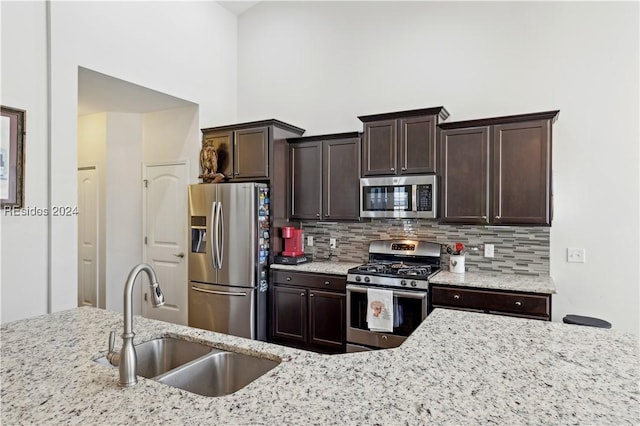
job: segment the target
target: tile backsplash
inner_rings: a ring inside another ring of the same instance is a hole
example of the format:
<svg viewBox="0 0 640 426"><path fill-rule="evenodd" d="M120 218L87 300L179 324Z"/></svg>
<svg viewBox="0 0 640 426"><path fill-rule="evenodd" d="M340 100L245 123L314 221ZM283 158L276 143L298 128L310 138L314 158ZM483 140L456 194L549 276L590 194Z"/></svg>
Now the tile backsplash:
<svg viewBox="0 0 640 426"><path fill-rule="evenodd" d="M328 259L349 262L366 262L368 255L368 242L377 239L407 238L431 241L445 245L463 242L467 248L465 266L468 271L489 271L533 275L549 274L549 241L550 229L546 227L507 227L460 225L440 225L430 220L411 219L413 220L373 220L369 222L355 223L302 222L301 226L305 233L305 245L307 236L314 236L314 247L305 246L305 251L311 254L317 259ZM484 244L494 244L494 258L484 258ZM337 238L337 248L329 252L329 238ZM447 268L449 257L443 249L442 260L443 268Z"/></svg>

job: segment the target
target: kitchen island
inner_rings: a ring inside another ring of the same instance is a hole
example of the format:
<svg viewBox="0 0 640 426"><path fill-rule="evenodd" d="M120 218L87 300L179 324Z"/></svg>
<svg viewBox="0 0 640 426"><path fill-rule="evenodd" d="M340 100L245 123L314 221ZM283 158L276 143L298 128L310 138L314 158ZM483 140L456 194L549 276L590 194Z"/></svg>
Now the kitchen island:
<svg viewBox="0 0 640 426"><path fill-rule="evenodd" d="M402 346L394 349L329 356L142 318L134 317L135 343L166 335L203 342L215 347L281 360L281 364L235 394L214 398L204 397L142 378L137 385L123 390L117 386L118 370L92 361L106 353L108 331L122 329L122 315L94 308L80 308L5 324L1 330L1 424L49 424L67 423L100 424L328 424L637 424L640 420L640 358L637 338L617 331L443 309L436 309Z"/></svg>

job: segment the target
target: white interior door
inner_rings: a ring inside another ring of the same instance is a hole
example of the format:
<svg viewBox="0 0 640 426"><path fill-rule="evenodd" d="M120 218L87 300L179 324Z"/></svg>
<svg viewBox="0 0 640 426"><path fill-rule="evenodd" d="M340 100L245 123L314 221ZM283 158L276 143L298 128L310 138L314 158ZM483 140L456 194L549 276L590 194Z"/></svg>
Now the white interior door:
<svg viewBox="0 0 640 426"><path fill-rule="evenodd" d="M78 168L78 306L98 306L98 199L98 174L95 166Z"/></svg>
<svg viewBox="0 0 640 426"><path fill-rule="evenodd" d="M155 165L145 165L144 170L145 187L144 192L144 260L155 269L159 283L165 297L165 306L153 308L148 294L148 283L143 284L143 315L146 317L179 324L187 325L188 317L188 284L186 248L187 242L188 165L186 162Z"/></svg>

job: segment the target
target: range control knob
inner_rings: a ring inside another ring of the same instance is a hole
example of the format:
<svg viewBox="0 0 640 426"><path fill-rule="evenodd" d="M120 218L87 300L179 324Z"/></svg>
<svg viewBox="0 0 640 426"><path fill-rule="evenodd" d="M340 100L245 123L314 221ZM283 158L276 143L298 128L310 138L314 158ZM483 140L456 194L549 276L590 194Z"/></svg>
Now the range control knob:
<svg viewBox="0 0 640 426"><path fill-rule="evenodd" d="M355 279L356 282L360 282L361 281L361 277L360 276L356 276Z"/></svg>
<svg viewBox="0 0 640 426"><path fill-rule="evenodd" d="M416 287L417 285L416 281L411 281L411 285L412 287Z"/></svg>
<svg viewBox="0 0 640 426"><path fill-rule="evenodd" d="M364 281L367 283L371 282L370 281L370 279L367 275L365 278L364 276Z"/></svg>
<svg viewBox="0 0 640 426"><path fill-rule="evenodd" d="M402 286L406 286L407 284L406 280L402 279L404 280L401 280L401 284Z"/></svg>

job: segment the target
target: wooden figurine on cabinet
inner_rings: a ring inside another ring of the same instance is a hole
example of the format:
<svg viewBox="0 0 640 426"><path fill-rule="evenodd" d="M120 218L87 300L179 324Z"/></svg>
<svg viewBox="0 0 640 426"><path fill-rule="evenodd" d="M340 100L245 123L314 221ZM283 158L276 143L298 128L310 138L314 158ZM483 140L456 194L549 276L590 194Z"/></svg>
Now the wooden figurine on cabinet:
<svg viewBox="0 0 640 426"><path fill-rule="evenodd" d="M218 156L215 147L205 141L200 153L200 158L201 174L199 178L203 179L203 183L217 183L225 179L224 174L218 172Z"/></svg>

